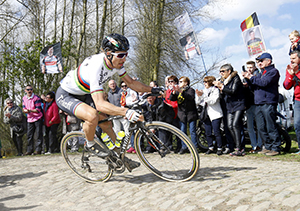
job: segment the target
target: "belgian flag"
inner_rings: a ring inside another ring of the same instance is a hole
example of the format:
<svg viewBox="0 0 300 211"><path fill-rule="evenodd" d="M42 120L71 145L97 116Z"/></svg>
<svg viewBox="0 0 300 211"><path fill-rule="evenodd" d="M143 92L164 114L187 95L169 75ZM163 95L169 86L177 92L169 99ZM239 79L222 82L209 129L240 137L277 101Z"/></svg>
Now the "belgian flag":
<svg viewBox="0 0 300 211"><path fill-rule="evenodd" d="M255 11L254 13L242 22L240 26L241 30L244 31L247 29L254 27L254 26L259 25L259 24L258 18Z"/></svg>

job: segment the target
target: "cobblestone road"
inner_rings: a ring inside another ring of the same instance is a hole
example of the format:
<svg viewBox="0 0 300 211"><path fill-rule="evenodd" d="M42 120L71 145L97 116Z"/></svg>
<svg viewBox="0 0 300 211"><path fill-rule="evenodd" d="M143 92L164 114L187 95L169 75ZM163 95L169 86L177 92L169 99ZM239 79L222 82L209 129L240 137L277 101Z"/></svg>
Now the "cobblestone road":
<svg viewBox="0 0 300 211"><path fill-rule="evenodd" d="M0 160L0 211L18 210L39 211L61 210L65 211L90 210L137 210L141 211L164 210L233 210L240 211L251 210L255 211L264 210L295 210L300 211L300 163L292 162L285 162L261 158L246 157L237 157L206 155L200 154L200 171L191 181L180 183L167 182L159 179L142 166L130 173L114 174L110 181L105 183L93 184L86 183L71 172L63 160L62 156L57 155L45 156L30 156L19 158ZM131 159L136 155L130 155Z"/></svg>

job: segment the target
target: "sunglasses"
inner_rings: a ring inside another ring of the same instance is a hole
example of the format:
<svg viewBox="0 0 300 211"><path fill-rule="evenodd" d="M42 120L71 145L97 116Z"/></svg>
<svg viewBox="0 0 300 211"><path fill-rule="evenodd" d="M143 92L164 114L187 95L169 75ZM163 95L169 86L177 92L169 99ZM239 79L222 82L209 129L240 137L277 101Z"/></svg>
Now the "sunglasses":
<svg viewBox="0 0 300 211"><path fill-rule="evenodd" d="M122 59L126 57L127 57L128 53L129 52L123 53L112 53L114 52L110 53L120 59Z"/></svg>
<svg viewBox="0 0 300 211"><path fill-rule="evenodd" d="M123 85L120 87L127 87L127 85Z"/></svg>
<svg viewBox="0 0 300 211"><path fill-rule="evenodd" d="M12 104L14 102L7 102L7 104Z"/></svg>
<svg viewBox="0 0 300 211"><path fill-rule="evenodd" d="M220 73L222 73L226 72L226 70L220 70Z"/></svg>
<svg viewBox="0 0 300 211"><path fill-rule="evenodd" d="M32 89L25 89L28 91L32 91L34 89L30 88Z"/></svg>
<svg viewBox="0 0 300 211"><path fill-rule="evenodd" d="M257 63L263 62L265 60L261 59L263 60L257 60Z"/></svg>

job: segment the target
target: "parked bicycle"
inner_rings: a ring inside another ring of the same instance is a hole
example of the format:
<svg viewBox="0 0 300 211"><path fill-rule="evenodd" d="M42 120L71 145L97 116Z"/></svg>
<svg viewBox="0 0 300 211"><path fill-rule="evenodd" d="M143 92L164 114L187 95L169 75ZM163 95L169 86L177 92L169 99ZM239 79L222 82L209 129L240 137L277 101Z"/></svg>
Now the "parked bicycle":
<svg viewBox="0 0 300 211"><path fill-rule="evenodd" d="M64 136L61 142L61 152L67 164L76 175L85 180L92 183L108 181L114 173L123 173L126 168L131 171L125 164L124 160L127 147L130 141L131 135L135 131L134 143L136 154L145 167L154 174L160 178L169 181L176 181L180 182L189 180L195 176L198 170L200 163L199 156L196 148L187 135L175 127L167 123L158 121L146 122L141 122L139 121L135 123L130 123L129 133L124 137L121 143L121 151L118 156L114 151L110 151L99 136L95 135L95 141L109 154L106 158L101 158L89 152L84 149L84 140L85 136L83 132L79 131L70 132ZM172 138L183 141L187 146L189 152L183 155L172 153L169 149L159 137L160 133L170 133ZM147 97L154 94L147 94L142 99L135 103L132 109L142 113L141 105L145 103ZM72 138L77 138L79 141L79 146L77 151L72 150L68 143ZM143 148L149 143L155 152L150 154L145 154ZM121 116L114 117L110 117L104 120L99 121L99 124L119 118L124 118Z"/></svg>
<svg viewBox="0 0 300 211"><path fill-rule="evenodd" d="M277 128L280 136L281 142L281 150L284 152L289 152L289 151L291 147L291 139L289 135L284 126L280 125L277 121ZM207 151L208 150L208 146L206 138L205 129L205 128L202 122L198 122L197 131L197 142L200 150L205 151ZM247 124L244 117L243 121L244 135L244 143L247 144L251 144L250 138L247 129ZM222 134L223 143L226 143L226 139L223 125L221 128ZM277 117L282 119L286 118L283 116L279 113L277 113Z"/></svg>

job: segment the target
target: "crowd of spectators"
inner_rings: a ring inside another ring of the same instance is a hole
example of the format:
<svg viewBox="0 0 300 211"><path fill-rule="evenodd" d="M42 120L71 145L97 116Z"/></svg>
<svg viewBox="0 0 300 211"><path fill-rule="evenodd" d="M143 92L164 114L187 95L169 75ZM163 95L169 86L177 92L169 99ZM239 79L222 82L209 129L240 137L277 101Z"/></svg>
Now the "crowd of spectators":
<svg viewBox="0 0 300 211"><path fill-rule="evenodd" d="M269 156L279 155L281 142L276 125L276 117L279 94L279 72L273 63L273 59L270 53L264 52L253 61L248 61L241 72L236 71L231 64L225 64L220 67L218 80L213 76L205 76L203 82L204 90L193 89L190 84L190 79L184 75L179 78L174 75L170 75L165 78L165 92L163 97L150 96L143 106L145 121L164 121L176 127L188 135L187 128L193 144L197 147L197 135L196 131L199 123L197 105L202 105L207 111L207 117L203 122L205 130L208 147L206 154L216 153L217 155L228 154L232 156L245 156L245 151L243 120L246 116L247 128L252 147L249 153L257 153ZM13 99L7 98L5 101L6 105L4 109L4 123L9 124L11 136L17 152L17 156L23 156L23 136L27 133L27 144L25 155L50 154L59 151L59 141L57 137L58 128L61 121L63 126L62 133L64 134L73 130L80 130L81 121L75 117L60 111L55 101L55 93L51 91L44 95L38 96L31 85L27 85L24 90L26 94L22 99L22 109L14 103ZM289 36L291 43L289 53L291 62L286 68L286 77L283 85L285 89L294 88L294 124L298 143L300 149L300 72L300 36L298 31L294 30ZM129 107L136 101L146 93L138 93L128 88L125 82L121 81L119 88L114 80L110 80L107 100L116 106ZM167 132L158 135L171 152L182 154L188 152L187 146L179 140L172 140ZM115 119L113 123L113 128L116 133L123 131L127 134L129 133L129 121L125 119ZM69 142L71 150L78 150L78 140L74 139ZM133 143L133 134L130 148L126 152L136 154ZM146 153L154 152L153 148L148 145L144 147ZM158 87L157 81L150 81L150 87ZM223 135L221 130L223 124ZM296 154L300 154L300 150Z"/></svg>

